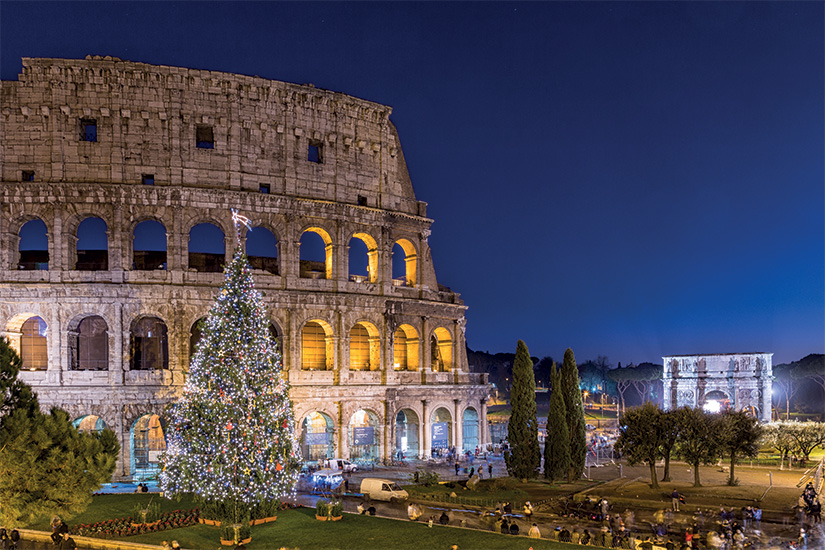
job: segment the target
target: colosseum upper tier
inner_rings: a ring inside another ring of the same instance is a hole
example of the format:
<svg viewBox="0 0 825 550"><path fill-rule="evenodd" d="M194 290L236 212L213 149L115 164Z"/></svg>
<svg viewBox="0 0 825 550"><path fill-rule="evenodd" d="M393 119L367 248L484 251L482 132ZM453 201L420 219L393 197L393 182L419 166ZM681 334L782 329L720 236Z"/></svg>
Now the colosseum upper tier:
<svg viewBox="0 0 825 550"><path fill-rule="evenodd" d="M200 327L223 280L222 264L230 258L236 243L231 208L252 220L240 237L269 310L272 335L280 341L304 457L312 461L331 456L373 461L399 455L424 456L451 445L463 450L487 443L486 402L489 391L485 375L469 373L465 349L465 309L458 294L437 283L428 242L431 223L424 202L416 200L389 107L327 90L241 75L130 62L108 57L88 57L84 60L25 58L18 81L2 81L0 144L2 211L0 215L0 328L24 359L23 380L34 387L44 407L56 405L68 411L82 430L113 429L119 436L122 448L115 479L142 479L153 475L164 447L164 407L179 396Z"/></svg>

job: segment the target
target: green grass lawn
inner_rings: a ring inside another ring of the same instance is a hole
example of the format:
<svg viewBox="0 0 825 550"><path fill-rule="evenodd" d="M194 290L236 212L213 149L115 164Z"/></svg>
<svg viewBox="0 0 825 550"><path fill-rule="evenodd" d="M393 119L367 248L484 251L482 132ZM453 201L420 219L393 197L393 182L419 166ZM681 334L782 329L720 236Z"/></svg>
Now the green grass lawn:
<svg viewBox="0 0 825 550"><path fill-rule="evenodd" d="M280 511L276 522L252 527L252 541L247 547L251 549L276 549L283 546L305 550L360 549L369 548L393 550L448 549L454 543L462 550L483 548L493 550L531 547L535 549L574 550L574 545L502 535L494 532L439 526L429 527L424 523L348 514L339 522L321 522L315 519L314 509L301 508ZM160 545L161 541L177 540L183 548L205 550L223 548L220 544L220 529L215 526L199 525L127 537L119 540ZM153 496L140 494L96 495L86 511L67 522L71 525L94 522L130 516L136 505L145 506ZM152 502L159 502L163 511L192 508L196 505L190 500L178 502L161 498L155 495ZM47 520L26 527L50 532Z"/></svg>
<svg viewBox="0 0 825 550"><path fill-rule="evenodd" d="M282 546L304 550L365 549L407 550L440 549L448 550L455 543L460 550L479 549L501 550L517 548L572 550L580 547L576 545L502 535L497 533L437 525L430 529L425 523L347 514L339 522L321 522L315 519L313 509L303 508L281 511L276 522L252 527L252 541L247 547L251 549L276 549ZM219 540L220 532L218 528L202 525L130 537L129 541L158 545L163 540L177 540L183 548L208 550L220 548Z"/></svg>

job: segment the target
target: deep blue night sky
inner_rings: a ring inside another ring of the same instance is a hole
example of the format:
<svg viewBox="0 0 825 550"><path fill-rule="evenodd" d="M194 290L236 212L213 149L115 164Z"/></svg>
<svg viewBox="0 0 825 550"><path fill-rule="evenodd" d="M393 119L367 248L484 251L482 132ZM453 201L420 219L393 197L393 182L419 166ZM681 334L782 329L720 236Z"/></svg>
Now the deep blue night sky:
<svg viewBox="0 0 825 550"><path fill-rule="evenodd" d="M300 3L0 2L0 72L4 80L17 79L21 57L83 58L88 54L111 55L134 61L239 73L316 86L391 105L418 198L427 202L434 222L430 239L439 282L461 293L469 308L467 339L472 349L512 352L521 337L534 355L560 357L571 346L580 361L606 354L612 362L660 362L663 354L774 351L774 364L825 351L825 72L824 3L719 2L663 3Z"/></svg>

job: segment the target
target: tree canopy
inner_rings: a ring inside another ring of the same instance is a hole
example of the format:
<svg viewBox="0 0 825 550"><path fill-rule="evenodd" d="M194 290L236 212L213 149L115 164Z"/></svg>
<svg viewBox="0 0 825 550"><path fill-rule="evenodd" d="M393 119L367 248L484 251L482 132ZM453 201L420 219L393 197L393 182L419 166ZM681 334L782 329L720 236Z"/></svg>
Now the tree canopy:
<svg viewBox="0 0 825 550"><path fill-rule="evenodd" d="M558 480L566 478L570 468L570 432L567 422L564 398L561 387L560 373L553 363L551 373L551 393L549 410L547 419L544 455L544 476L549 479Z"/></svg>
<svg viewBox="0 0 825 550"><path fill-rule="evenodd" d="M577 366L573 350L569 348L565 351L561 375L561 387L564 397L567 421L570 432L570 454L571 458L568 479L568 483L578 479L583 475L587 450L586 441L586 427L584 419L584 411Z"/></svg>
<svg viewBox="0 0 825 550"><path fill-rule="evenodd" d="M656 462L659 458L662 434L661 427L661 418L663 414L657 406L649 402L640 407L627 410L620 419L620 434L614 446L631 466L646 462L650 470L651 488L659 488L655 467Z"/></svg>

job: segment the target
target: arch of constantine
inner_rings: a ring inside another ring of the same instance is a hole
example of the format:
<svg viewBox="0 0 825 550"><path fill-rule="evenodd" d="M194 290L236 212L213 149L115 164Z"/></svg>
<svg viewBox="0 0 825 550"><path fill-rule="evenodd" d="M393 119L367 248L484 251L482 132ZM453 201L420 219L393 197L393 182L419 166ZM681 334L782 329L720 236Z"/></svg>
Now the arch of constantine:
<svg viewBox="0 0 825 550"><path fill-rule="evenodd" d="M200 326L223 279L221 265L233 254L232 207L252 221L242 239L269 312L272 335L280 341L303 454L309 460L335 456L376 461L402 451L408 456L427 456L435 447L471 448L488 442L485 404L490 391L485 375L468 372L464 333L466 307L455 292L437 283L428 242L431 223L424 203L416 200L389 107L330 91L254 77L130 62L108 57L79 60L25 58L18 81L2 81L0 144L1 208L0 221L0 330L21 354L25 369L19 377L35 389L44 408L56 405L68 411L80 429L114 429L122 446L116 480L151 475L165 446L163 410L179 395Z"/></svg>
<svg viewBox="0 0 825 550"><path fill-rule="evenodd" d="M663 408L667 410L687 406L693 408L699 407L716 412L725 406L737 411L746 409L762 422L771 422L772 384L772 353L746 353L744 354L720 354L669 356L663 357Z"/></svg>

